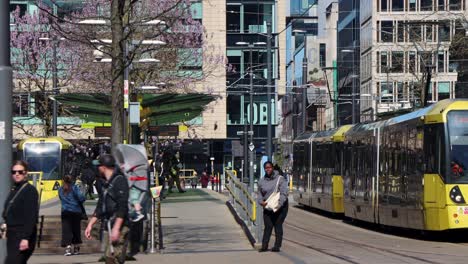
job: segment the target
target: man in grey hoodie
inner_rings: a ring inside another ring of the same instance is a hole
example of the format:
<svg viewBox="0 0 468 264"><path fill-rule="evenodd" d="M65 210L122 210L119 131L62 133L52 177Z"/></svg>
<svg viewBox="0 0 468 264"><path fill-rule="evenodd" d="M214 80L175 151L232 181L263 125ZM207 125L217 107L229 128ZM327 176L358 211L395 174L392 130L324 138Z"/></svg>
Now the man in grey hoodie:
<svg viewBox="0 0 468 264"><path fill-rule="evenodd" d="M273 163L268 161L264 163L265 177L258 182L258 191L257 195L258 203L264 208L263 212L264 224L264 232L262 242L262 246L259 252L263 252L267 251L270 238L274 226L275 232L275 243L272 249L273 252L279 252L282 244L283 230L283 224L288 212L288 186L287 181L278 171L273 169ZM279 200L280 208L275 212L265 208L267 204L266 200L276 191L280 191L280 198ZM278 185L278 190L275 189Z"/></svg>

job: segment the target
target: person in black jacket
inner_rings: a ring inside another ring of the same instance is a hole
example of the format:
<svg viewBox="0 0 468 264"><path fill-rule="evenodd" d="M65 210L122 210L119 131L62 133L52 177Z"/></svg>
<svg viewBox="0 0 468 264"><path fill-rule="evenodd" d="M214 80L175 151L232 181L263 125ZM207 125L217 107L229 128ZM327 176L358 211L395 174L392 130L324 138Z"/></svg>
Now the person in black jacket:
<svg viewBox="0 0 468 264"><path fill-rule="evenodd" d="M8 196L4 206L3 217L7 226L7 256L5 260L5 264L22 264L26 263L32 254L35 247L37 230L36 225L38 219L39 201L39 197L36 188L29 184L26 177L28 168L27 163L23 161L14 161L11 172L14 184Z"/></svg>
<svg viewBox="0 0 468 264"><path fill-rule="evenodd" d="M95 211L87 226L85 233L86 238L91 239L91 233L93 225L101 218L106 227L108 240L106 244L106 263L116 263L120 264L125 262L127 241L128 237L128 208L129 188L127 179L118 169L115 159L110 155L102 155L99 159L94 161L93 164L98 167L99 174L105 181L103 185L103 191L100 195Z"/></svg>

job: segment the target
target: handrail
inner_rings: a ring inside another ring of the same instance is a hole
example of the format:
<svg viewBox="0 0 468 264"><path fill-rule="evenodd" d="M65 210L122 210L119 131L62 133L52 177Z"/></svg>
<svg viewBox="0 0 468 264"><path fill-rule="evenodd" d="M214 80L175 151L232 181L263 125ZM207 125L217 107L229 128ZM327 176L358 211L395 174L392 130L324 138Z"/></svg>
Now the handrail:
<svg viewBox="0 0 468 264"><path fill-rule="evenodd" d="M226 170L226 174L229 180L233 182L235 186L239 188L244 194L250 202L252 207L250 213L247 205L243 203L239 197L235 194L234 190L226 183L225 186L226 188L230 193L234 199L242 208L247 214L252 222L256 222L257 214L256 201L249 192L244 184L243 184L235 177L233 177L233 171Z"/></svg>

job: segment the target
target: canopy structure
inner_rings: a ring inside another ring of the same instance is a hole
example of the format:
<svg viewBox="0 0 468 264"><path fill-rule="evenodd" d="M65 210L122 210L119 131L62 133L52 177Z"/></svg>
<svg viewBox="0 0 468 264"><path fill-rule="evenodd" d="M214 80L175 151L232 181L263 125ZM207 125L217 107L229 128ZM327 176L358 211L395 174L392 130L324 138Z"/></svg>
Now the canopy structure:
<svg viewBox="0 0 468 264"><path fill-rule="evenodd" d="M153 125L165 125L189 121L201 115L207 105L216 99L215 96L206 94L141 94L137 96L141 106L140 111L141 121ZM62 94L55 97L59 103L63 105L67 112L88 122L99 123L110 123L113 109L111 102L111 96L107 94Z"/></svg>

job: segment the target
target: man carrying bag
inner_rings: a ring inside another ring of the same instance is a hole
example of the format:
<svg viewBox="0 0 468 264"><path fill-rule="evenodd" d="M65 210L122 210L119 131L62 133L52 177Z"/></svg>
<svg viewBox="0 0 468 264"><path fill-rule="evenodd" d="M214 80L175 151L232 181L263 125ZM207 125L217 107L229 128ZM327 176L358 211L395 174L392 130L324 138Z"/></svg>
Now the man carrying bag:
<svg viewBox="0 0 468 264"><path fill-rule="evenodd" d="M91 232L93 225L97 222L98 218L102 220L107 232L106 255L106 263L121 264L125 262L127 241L128 239L128 208L129 188L127 180L117 168L115 159L110 155L104 155L92 163L98 168L99 176L103 178L105 182L103 186L103 190L99 198L99 200L92 218L91 218L85 231L85 236L91 240Z"/></svg>

